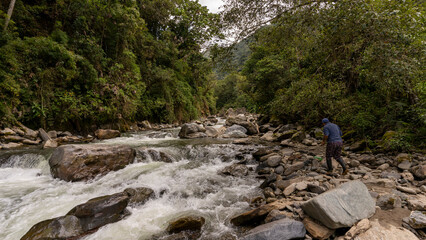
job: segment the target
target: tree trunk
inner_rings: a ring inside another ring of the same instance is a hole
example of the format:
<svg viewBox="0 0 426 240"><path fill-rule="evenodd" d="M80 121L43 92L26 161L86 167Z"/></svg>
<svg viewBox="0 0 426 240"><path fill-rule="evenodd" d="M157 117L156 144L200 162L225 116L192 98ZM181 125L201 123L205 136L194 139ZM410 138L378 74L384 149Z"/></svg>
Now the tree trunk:
<svg viewBox="0 0 426 240"><path fill-rule="evenodd" d="M4 27L4 30L5 32L7 28L11 18L13 11L16 0L11 0L7 14Z"/></svg>

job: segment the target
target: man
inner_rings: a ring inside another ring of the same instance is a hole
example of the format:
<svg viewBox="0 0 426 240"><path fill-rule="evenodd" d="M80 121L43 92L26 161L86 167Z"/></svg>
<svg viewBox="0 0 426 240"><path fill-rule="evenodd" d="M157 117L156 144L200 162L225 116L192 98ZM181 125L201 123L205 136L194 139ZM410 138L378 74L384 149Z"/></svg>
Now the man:
<svg viewBox="0 0 426 240"><path fill-rule="evenodd" d="M326 152L326 158L328 170L328 173L331 174L333 169L332 164L332 157L339 162L343 169L342 175L346 175L348 172L345 163L341 157L341 151L343 146L342 133L338 125L332 123L325 117L322 121L324 127L323 131L324 135L323 141L322 141L321 145L324 145L327 141Z"/></svg>

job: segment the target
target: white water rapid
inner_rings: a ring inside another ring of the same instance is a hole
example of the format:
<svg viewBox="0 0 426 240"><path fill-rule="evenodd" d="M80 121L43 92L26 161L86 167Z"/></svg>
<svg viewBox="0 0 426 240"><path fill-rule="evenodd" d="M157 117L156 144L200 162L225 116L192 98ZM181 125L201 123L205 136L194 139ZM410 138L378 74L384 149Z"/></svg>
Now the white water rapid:
<svg viewBox="0 0 426 240"><path fill-rule="evenodd" d="M83 240L138 240L151 239L165 230L169 221L189 212L201 213L207 221L201 239L216 239L225 233L233 233L235 230L229 222L229 218L247 208L249 198L257 194L260 183L253 175L241 178L219 175L220 170L244 158L250 159L251 155L246 153L254 150L254 146L238 146L230 144L229 141L208 139L199 140L182 140L174 137L176 130L168 132L145 132L92 144L128 145L136 148L145 147L168 153L175 159L173 163L146 161L132 164L123 169L88 182L71 183L52 178L47 160L53 150L29 149L0 153L0 239L9 240L18 240L34 225L39 222L64 215L75 206L95 197L117 193L127 188L147 187L154 190L156 196L144 204L134 208L127 208L132 214L121 221L101 227L96 233L86 236Z"/></svg>

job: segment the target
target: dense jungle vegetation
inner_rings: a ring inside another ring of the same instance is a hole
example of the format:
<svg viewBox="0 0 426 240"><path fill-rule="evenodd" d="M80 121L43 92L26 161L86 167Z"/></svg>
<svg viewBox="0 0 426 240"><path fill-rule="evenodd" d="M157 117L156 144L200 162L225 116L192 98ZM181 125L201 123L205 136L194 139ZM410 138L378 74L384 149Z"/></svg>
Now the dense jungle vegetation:
<svg viewBox="0 0 426 240"><path fill-rule="evenodd" d="M215 111L212 80L211 64L201 51L201 45L212 37L218 35L218 16L210 13L197 2L188 0L34 0L17 0L9 27L0 35L0 117L3 124L20 121L33 127L57 128L61 127L82 130L92 125L123 121L148 120L155 122L168 122L187 121ZM9 1L1 1L0 12L0 28L4 28Z"/></svg>
<svg viewBox="0 0 426 240"><path fill-rule="evenodd" d="M225 26L241 29L242 36L249 36L250 55L242 67L236 64L235 70L218 83L218 103L222 106L243 107L264 114L272 119L288 122L297 122L309 127L318 126L321 118L328 117L342 126L347 134L346 138L361 137L367 140L381 138L387 131L393 130L384 136L387 147L400 150L410 148L412 144L425 148L426 132L426 36L425 5L424 1L375 0L305 1L243 0L229 0L224 14ZM246 55L241 52L242 47L237 44L233 53L239 56ZM238 62L238 57L227 57L232 62Z"/></svg>
<svg viewBox="0 0 426 240"><path fill-rule="evenodd" d="M226 107L244 107L274 121L300 123L308 128L320 125L321 118L328 117L343 127L348 136L369 139L385 138L389 148L407 149L414 145L425 147L426 125L426 39L425 2L416 0L225 0L223 11L218 15L210 13L195 0L16 0L11 21L0 37L0 115L2 126L19 121L32 127L86 129L93 125L124 121L183 122L216 112ZM224 36L231 36L236 44L226 47L216 45L205 51L208 44ZM1 1L0 6L0 28L4 28L9 1Z"/></svg>

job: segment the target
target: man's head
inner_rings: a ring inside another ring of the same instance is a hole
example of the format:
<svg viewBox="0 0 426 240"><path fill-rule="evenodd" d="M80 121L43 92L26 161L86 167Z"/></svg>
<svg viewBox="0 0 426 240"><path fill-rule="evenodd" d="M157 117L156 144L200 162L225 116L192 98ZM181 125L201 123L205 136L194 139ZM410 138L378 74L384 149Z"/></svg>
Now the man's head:
<svg viewBox="0 0 426 240"><path fill-rule="evenodd" d="M323 126L324 125L325 125L330 122L328 118L326 118L322 119Z"/></svg>

